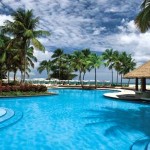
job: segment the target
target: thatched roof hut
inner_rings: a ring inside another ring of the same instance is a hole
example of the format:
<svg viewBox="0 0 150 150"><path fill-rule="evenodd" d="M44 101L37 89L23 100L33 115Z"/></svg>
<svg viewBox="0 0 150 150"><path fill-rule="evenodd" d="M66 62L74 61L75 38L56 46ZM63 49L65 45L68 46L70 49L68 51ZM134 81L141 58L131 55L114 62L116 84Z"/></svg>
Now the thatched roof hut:
<svg viewBox="0 0 150 150"><path fill-rule="evenodd" d="M148 61L148 62L144 64L136 69L124 75L124 78L131 78L129 79L134 78L141 78L139 79L144 78L150 78L150 61Z"/></svg>
<svg viewBox="0 0 150 150"><path fill-rule="evenodd" d="M146 90L146 77L147 79L150 78L150 61L147 62L134 70L124 75L124 78L132 79L135 78L136 80L136 90L138 90L138 79L141 79L141 90L144 91Z"/></svg>

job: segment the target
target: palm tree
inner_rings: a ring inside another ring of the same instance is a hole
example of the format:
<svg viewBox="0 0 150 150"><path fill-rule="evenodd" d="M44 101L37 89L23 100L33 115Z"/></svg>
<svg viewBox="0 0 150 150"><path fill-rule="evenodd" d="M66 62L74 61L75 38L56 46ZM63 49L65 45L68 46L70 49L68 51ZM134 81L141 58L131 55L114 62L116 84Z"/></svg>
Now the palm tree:
<svg viewBox="0 0 150 150"><path fill-rule="evenodd" d="M84 58L83 71L83 79L82 77L83 81L87 70L90 71L90 66L88 62L89 58L91 54L91 53L90 49L84 49L80 52L82 52L84 56L83 60Z"/></svg>
<svg viewBox="0 0 150 150"><path fill-rule="evenodd" d="M18 9L17 11L12 14L12 16L14 20L13 22L7 20L5 23L5 26L1 27L3 32L5 33L9 33L13 35L14 37L13 41L20 41L23 43L20 45L20 49L22 49L22 54L24 65L23 63L24 69L24 82L25 80L26 68L27 50L31 44L39 50L44 51L45 49L43 45L38 41L37 37L49 35L49 32L41 30L36 30L37 26L39 23L39 18L37 17L35 18L32 10L28 10L26 11L22 9Z"/></svg>
<svg viewBox="0 0 150 150"><path fill-rule="evenodd" d="M6 76L7 70L6 61L10 60L9 59L7 56L8 48L7 48L9 44L9 43L11 40L11 39L3 34L0 34L0 77L1 79Z"/></svg>
<svg viewBox="0 0 150 150"><path fill-rule="evenodd" d="M79 71L79 80L81 84L82 88L83 87L82 76L81 78L82 72L86 71L85 70L85 67L86 63L84 54L82 53L84 52L78 51L74 51L72 55L72 65L75 71Z"/></svg>
<svg viewBox="0 0 150 150"><path fill-rule="evenodd" d="M108 67L108 69L112 71L112 85L113 83L113 68L114 54L113 49L106 49L105 52L102 53L102 57L105 62L104 65Z"/></svg>
<svg viewBox="0 0 150 150"><path fill-rule="evenodd" d="M82 52L86 58L87 57L88 57L91 53L90 49L83 49Z"/></svg>
<svg viewBox="0 0 150 150"><path fill-rule="evenodd" d="M118 51L114 51L113 54L113 61L112 65L116 71L117 72L117 76L116 83L118 86L118 79L119 73L121 66L121 64L120 55Z"/></svg>
<svg viewBox="0 0 150 150"><path fill-rule="evenodd" d="M68 82L69 84L69 80L70 80L77 76L78 75L74 74L73 75L74 69L72 65L72 61L71 63L72 59L72 55L68 54L65 54L64 57L64 61L63 65L64 63L63 68L63 73L66 77L67 80L68 78Z"/></svg>
<svg viewBox="0 0 150 150"><path fill-rule="evenodd" d="M97 69L98 68L99 68L102 63L102 57L98 56L98 55L94 53L90 55L90 64L93 69L94 67L95 73L95 90L97 87L97 75L96 77L97 71L96 73Z"/></svg>
<svg viewBox="0 0 150 150"><path fill-rule="evenodd" d="M48 60L43 60L40 64L37 70L40 72L38 73L42 73L45 69L47 73L47 74L48 77L46 78L50 79L51 77L50 76L50 72L52 67L52 63L51 60L46 61Z"/></svg>
<svg viewBox="0 0 150 150"><path fill-rule="evenodd" d="M61 69L63 64L64 56L64 51L61 49L57 49L53 52L55 53L52 55L53 60L52 61L56 67L57 69L58 67L59 79L60 81L61 77Z"/></svg>
<svg viewBox="0 0 150 150"><path fill-rule="evenodd" d="M121 63L121 67L119 72L121 75L121 86L122 84L122 75L124 75L131 71L135 69L136 64L134 59L132 59L131 54L127 54L126 52L122 52L120 58ZM129 86L129 81L128 84Z"/></svg>
<svg viewBox="0 0 150 150"><path fill-rule="evenodd" d="M137 16L135 20L135 23L142 33L145 33L150 27L150 0L144 0L141 6L141 10Z"/></svg>

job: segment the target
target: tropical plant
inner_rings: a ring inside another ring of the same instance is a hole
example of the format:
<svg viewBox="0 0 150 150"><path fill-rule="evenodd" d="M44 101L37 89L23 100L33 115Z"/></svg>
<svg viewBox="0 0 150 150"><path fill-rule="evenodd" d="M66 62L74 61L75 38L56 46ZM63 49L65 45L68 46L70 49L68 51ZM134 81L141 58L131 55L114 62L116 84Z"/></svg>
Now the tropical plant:
<svg viewBox="0 0 150 150"><path fill-rule="evenodd" d="M79 80L83 88L83 85L82 76L81 76L83 72L85 72L86 67L87 63L85 59L85 58L88 59L84 56L83 52L79 51L74 51L72 55L72 65L75 71L79 71Z"/></svg>
<svg viewBox="0 0 150 150"><path fill-rule="evenodd" d="M135 19L135 23L142 33L146 32L150 27L150 0L144 0L142 4L141 5L141 10Z"/></svg>
<svg viewBox="0 0 150 150"><path fill-rule="evenodd" d="M122 75L124 75L131 71L135 69L136 64L135 61L131 56L131 54L127 54L126 52L122 52L120 55L120 57L121 67L119 72L121 75L121 86L122 84ZM129 86L129 81L128 84Z"/></svg>
<svg viewBox="0 0 150 150"><path fill-rule="evenodd" d="M102 57L98 56L98 55L94 53L90 55L90 63L89 61L91 68L94 68L95 72L95 90L97 87L97 75L96 77L97 72L97 68L99 68L102 63Z"/></svg>
<svg viewBox="0 0 150 150"><path fill-rule="evenodd" d="M84 56L83 61L84 59L83 68L82 66L83 70L82 68L83 72L83 76L82 79L84 80L86 72L86 71L90 71L91 69L91 67L88 61L89 61L91 53L90 49L84 49L80 52L82 52Z"/></svg>
<svg viewBox="0 0 150 150"><path fill-rule="evenodd" d="M114 57L114 53L113 49L106 49L105 52L102 53L102 57L105 62L104 63L105 66L109 68L108 69L112 71L112 85L113 83L113 69L114 65L113 67Z"/></svg>
<svg viewBox="0 0 150 150"><path fill-rule="evenodd" d="M66 79L71 80L77 76L77 75L72 72L74 72L74 68L72 66L72 55L68 54L65 54L64 57L65 60L64 63L63 67L64 65L63 69L63 73L66 77Z"/></svg>
<svg viewBox="0 0 150 150"><path fill-rule="evenodd" d="M64 53L62 49L56 49L54 52L54 54L52 56L53 59L52 62L55 67L54 66L55 72L57 68L58 70L57 69L59 76L59 81L61 78L61 74L63 65L64 57Z"/></svg>
<svg viewBox="0 0 150 150"><path fill-rule="evenodd" d="M27 65L27 60L26 62L27 56L27 51L32 43L32 46L33 44L35 48L39 50L44 51L45 49L44 47L37 38L41 36L44 36L49 35L49 32L41 30L36 30L37 26L39 23L39 18L37 17L35 18L32 10L28 10L26 11L22 9L18 9L17 11L12 14L14 21L6 21L4 26L1 27L3 33L8 33L12 34L14 38L13 41L14 42L18 41L22 44L20 44L20 49L22 49L22 55L24 70L24 77L23 81L25 81L25 77Z"/></svg>
<svg viewBox="0 0 150 150"><path fill-rule="evenodd" d="M11 39L3 34L0 34L0 79L2 79L6 77L7 70L6 63L7 58L8 59L6 55L7 51L7 48L9 43Z"/></svg>
<svg viewBox="0 0 150 150"><path fill-rule="evenodd" d="M118 85L118 82L119 72L121 68L121 62L120 55L118 51L114 51L113 54L113 61L112 65L115 70L116 70L117 74L116 84Z"/></svg>
<svg viewBox="0 0 150 150"><path fill-rule="evenodd" d="M48 60L43 60L40 64L40 66L38 68L39 73L42 73L45 69L47 73L47 79L51 79L50 72L52 67L52 63L51 60L46 61Z"/></svg>

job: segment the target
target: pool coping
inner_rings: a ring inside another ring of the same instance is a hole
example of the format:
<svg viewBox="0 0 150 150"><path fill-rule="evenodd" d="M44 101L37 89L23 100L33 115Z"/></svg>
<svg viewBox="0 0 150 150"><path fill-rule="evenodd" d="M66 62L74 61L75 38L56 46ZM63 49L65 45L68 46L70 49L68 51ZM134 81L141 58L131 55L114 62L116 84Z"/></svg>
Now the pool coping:
<svg viewBox="0 0 150 150"><path fill-rule="evenodd" d="M0 108L0 118L4 116L7 112L5 108L1 107Z"/></svg>
<svg viewBox="0 0 150 150"><path fill-rule="evenodd" d="M103 96L108 98L118 100L116 99L126 101L130 102L128 101L134 102L132 101L137 102L150 102L150 99L146 98L144 98L137 96L135 91L133 90L126 89L116 88L105 87L105 88L89 89L82 89L82 87L71 87L67 86L69 87L58 87L55 89L63 89L61 88L68 89L74 89L89 90L106 90L117 91L112 93L111 92L109 93L104 93ZM51 89L50 87L49 89Z"/></svg>

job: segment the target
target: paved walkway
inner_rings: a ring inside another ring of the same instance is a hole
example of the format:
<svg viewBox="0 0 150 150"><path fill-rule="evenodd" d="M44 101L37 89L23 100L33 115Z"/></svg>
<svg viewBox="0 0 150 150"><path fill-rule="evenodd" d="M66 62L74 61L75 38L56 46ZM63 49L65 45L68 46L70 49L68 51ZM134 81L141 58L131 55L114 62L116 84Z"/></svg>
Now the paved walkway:
<svg viewBox="0 0 150 150"><path fill-rule="evenodd" d="M119 91L118 92L106 93L105 92L104 96L112 98L117 98L115 99L124 98L122 97L126 98L130 98L128 99L135 97L135 92L131 90L117 89L115 89Z"/></svg>

